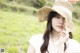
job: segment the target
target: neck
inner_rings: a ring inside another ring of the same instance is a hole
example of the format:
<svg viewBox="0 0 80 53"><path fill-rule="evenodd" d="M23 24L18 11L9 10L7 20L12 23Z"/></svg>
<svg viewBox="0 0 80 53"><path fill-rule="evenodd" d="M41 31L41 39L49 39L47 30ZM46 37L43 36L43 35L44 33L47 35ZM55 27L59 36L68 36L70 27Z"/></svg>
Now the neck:
<svg viewBox="0 0 80 53"><path fill-rule="evenodd" d="M55 41L59 39L59 32L55 31L52 31L51 35L51 39L54 41Z"/></svg>

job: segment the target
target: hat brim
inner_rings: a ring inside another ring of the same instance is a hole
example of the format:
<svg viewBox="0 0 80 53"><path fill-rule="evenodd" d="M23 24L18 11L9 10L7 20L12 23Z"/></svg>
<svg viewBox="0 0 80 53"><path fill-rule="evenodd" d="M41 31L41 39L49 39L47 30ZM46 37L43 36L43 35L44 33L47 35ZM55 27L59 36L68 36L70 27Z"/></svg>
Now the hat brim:
<svg viewBox="0 0 80 53"><path fill-rule="evenodd" d="M42 8L38 11L39 21L42 22L47 20L48 16L51 11L55 11L56 12L65 18L66 20L67 23L68 21L68 27L70 30L70 32L73 32L74 30L74 25L72 21L72 19L66 19L69 18L69 16L58 9L53 9L55 8L51 9L53 8L46 6Z"/></svg>
<svg viewBox="0 0 80 53"><path fill-rule="evenodd" d="M46 7L41 7L43 8L39 9L38 14L40 23L41 22L42 22L46 20L47 20L47 18L49 14L52 10L51 7L44 6Z"/></svg>

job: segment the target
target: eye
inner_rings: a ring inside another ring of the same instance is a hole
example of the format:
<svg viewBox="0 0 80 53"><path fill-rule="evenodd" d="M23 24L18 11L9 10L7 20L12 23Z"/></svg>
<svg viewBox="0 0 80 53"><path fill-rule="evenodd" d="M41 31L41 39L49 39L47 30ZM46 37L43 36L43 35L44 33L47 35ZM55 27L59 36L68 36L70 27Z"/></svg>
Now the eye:
<svg viewBox="0 0 80 53"><path fill-rule="evenodd" d="M56 18L60 18L60 16L56 16Z"/></svg>
<svg viewBox="0 0 80 53"><path fill-rule="evenodd" d="M63 16L63 20L65 23L65 18Z"/></svg>
<svg viewBox="0 0 80 53"><path fill-rule="evenodd" d="M64 16L63 19L64 20L65 20Z"/></svg>
<svg viewBox="0 0 80 53"><path fill-rule="evenodd" d="M55 18L59 18L61 17L57 17Z"/></svg>

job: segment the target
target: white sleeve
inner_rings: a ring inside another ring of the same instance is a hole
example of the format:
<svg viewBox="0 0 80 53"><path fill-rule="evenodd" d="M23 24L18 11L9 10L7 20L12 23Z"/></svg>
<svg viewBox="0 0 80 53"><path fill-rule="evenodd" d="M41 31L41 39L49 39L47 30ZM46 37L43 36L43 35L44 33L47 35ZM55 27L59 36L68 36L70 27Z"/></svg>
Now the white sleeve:
<svg viewBox="0 0 80 53"><path fill-rule="evenodd" d="M31 44L35 49L39 47L40 45L41 47L42 41L42 36L43 38L42 34L36 34L38 35L33 35L29 40L29 44Z"/></svg>
<svg viewBox="0 0 80 53"><path fill-rule="evenodd" d="M36 43L35 45L36 38L37 37L33 36L29 39L29 44L31 44L35 49L35 47Z"/></svg>
<svg viewBox="0 0 80 53"><path fill-rule="evenodd" d="M68 41L69 43L67 50L67 53L80 53L80 43L75 40L72 39Z"/></svg>

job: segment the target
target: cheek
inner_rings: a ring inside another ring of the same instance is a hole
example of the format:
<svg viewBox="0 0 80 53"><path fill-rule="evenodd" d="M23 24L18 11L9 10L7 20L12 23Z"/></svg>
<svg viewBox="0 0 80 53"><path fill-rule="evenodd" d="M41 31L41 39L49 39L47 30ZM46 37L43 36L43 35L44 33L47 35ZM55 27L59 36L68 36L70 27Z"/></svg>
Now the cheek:
<svg viewBox="0 0 80 53"><path fill-rule="evenodd" d="M57 22L54 20L53 22L52 20L52 26L54 30L56 27Z"/></svg>
<svg viewBox="0 0 80 53"><path fill-rule="evenodd" d="M64 29L61 29L57 27L58 22L54 20L53 22L52 20L52 27L55 31L60 32Z"/></svg>

